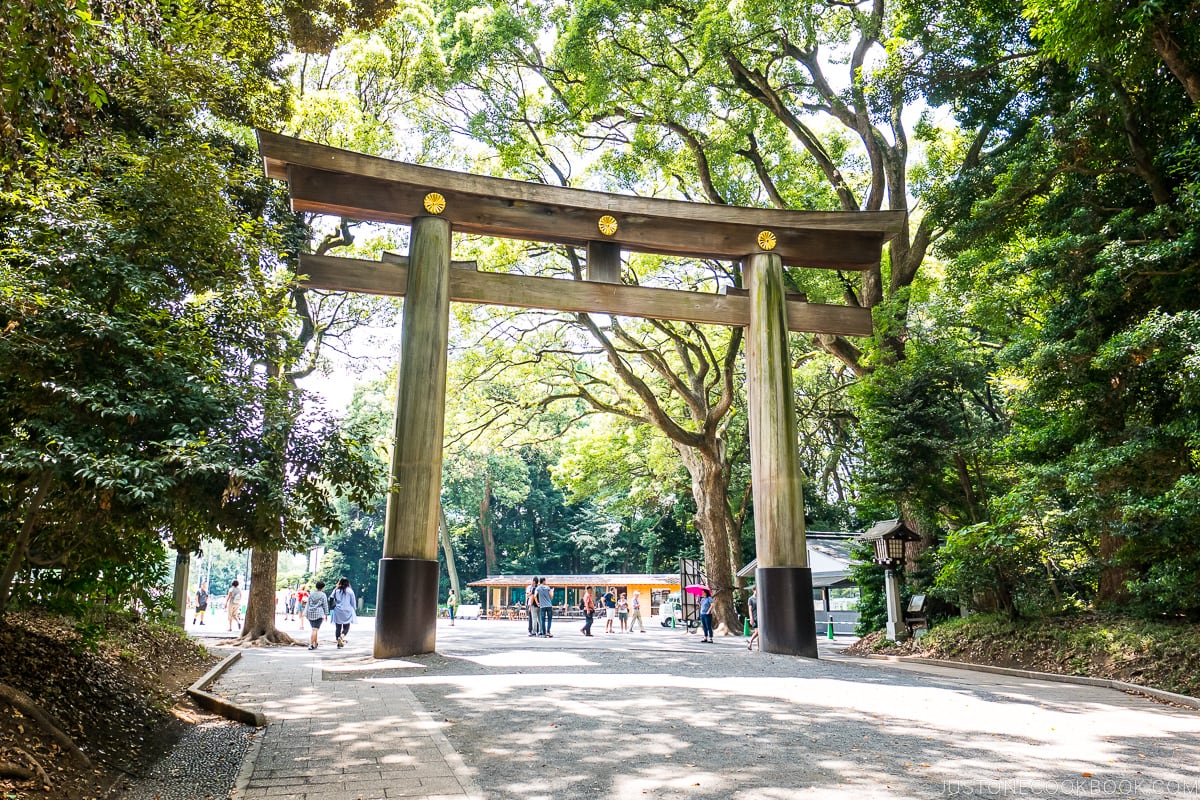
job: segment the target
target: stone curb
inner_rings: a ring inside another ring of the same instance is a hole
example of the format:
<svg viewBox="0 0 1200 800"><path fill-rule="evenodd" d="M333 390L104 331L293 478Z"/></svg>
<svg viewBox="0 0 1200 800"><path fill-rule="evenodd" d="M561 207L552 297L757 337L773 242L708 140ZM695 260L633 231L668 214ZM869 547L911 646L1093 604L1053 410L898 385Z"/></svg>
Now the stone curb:
<svg viewBox="0 0 1200 800"><path fill-rule="evenodd" d="M921 664L1049 681L1109 688L1124 692L1144 695L1160 700L1200 710L1200 699L1163 690L1112 679L1068 675L994 666L919 657L915 656L895 656L872 654L859 656L839 656L846 658L857 658L895 662Z"/></svg>
<svg viewBox="0 0 1200 800"><path fill-rule="evenodd" d="M207 687L213 682L241 657L241 652L234 652L219 663L187 689L187 693L203 708L226 718L261 728L267 724L266 716L261 713L244 708L206 691Z"/></svg>

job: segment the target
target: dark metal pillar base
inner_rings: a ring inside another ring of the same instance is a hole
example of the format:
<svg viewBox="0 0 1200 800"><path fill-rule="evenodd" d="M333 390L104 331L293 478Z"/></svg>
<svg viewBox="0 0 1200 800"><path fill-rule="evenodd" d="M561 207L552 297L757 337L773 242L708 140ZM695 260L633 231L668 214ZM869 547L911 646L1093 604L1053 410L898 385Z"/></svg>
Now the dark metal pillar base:
<svg viewBox="0 0 1200 800"><path fill-rule="evenodd" d="M379 563L379 574L375 628L374 658L398 658L435 651L439 566L436 560L401 558L382 558Z"/></svg>
<svg viewBox="0 0 1200 800"><path fill-rule="evenodd" d="M760 624L761 649L765 652L818 658L811 569L806 567L761 567L756 570Z"/></svg>

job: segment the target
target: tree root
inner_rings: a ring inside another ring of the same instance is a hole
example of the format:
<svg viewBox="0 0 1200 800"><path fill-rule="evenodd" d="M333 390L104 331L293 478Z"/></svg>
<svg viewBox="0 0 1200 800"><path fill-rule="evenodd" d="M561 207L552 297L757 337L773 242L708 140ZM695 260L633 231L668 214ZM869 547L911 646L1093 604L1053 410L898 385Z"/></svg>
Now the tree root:
<svg viewBox="0 0 1200 800"><path fill-rule="evenodd" d="M38 774L35 771L12 762L6 761L0 761L0 778L14 778L21 781L30 780Z"/></svg>
<svg viewBox="0 0 1200 800"><path fill-rule="evenodd" d="M34 721L46 732L66 751L72 755L84 765L89 767L93 764L85 753L81 750L72 737L65 733L52 717L44 711L26 694L15 688L4 684L0 684L0 699Z"/></svg>
<svg viewBox="0 0 1200 800"><path fill-rule="evenodd" d="M36 777L40 777L42 784L48 791L51 787L50 779L38 760L29 752L21 748L13 748L32 764L32 769L10 761L0 761L0 777L7 778L16 778L20 780L30 780Z"/></svg>
<svg viewBox="0 0 1200 800"><path fill-rule="evenodd" d="M256 631L244 633L230 643L235 646L252 647L269 646L297 646L302 643L275 627L267 631Z"/></svg>

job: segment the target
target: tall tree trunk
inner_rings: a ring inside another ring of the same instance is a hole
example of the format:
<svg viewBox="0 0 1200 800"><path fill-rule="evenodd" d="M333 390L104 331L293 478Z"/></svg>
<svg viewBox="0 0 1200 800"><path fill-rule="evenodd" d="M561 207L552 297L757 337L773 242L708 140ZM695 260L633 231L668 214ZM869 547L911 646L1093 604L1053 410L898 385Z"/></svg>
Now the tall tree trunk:
<svg viewBox="0 0 1200 800"><path fill-rule="evenodd" d="M1102 530L1099 540L1099 552L1102 569L1099 579L1097 598L1097 605L1112 605L1119 604L1128 599L1129 594L1126 584L1130 577L1130 569L1115 558L1119 550L1125 543L1124 537L1116 536Z"/></svg>
<svg viewBox="0 0 1200 800"><path fill-rule="evenodd" d="M1200 72L1193 68L1170 27L1169 17L1163 16L1156 21L1151 32L1152 45L1163 62L1182 85L1193 103L1200 106Z"/></svg>
<svg viewBox="0 0 1200 800"><path fill-rule="evenodd" d="M190 576L190 554L185 548L177 548L177 552L173 586L173 606L175 613L174 623L183 629L186 625Z"/></svg>
<svg viewBox="0 0 1200 800"><path fill-rule="evenodd" d="M697 505L696 524L701 534L708 585L714 592L713 611L716 629L723 635L740 631L733 595L735 569L731 559L731 534L734 524L728 501L728 483L720 445L711 450L688 447L675 442L675 447L691 477L693 497Z"/></svg>
<svg viewBox="0 0 1200 800"><path fill-rule="evenodd" d="M495 544L491 522L490 505L490 472L485 472L483 492L479 507L479 523L481 538L484 549L486 575L491 576L497 573L498 569Z"/></svg>
<svg viewBox="0 0 1200 800"><path fill-rule="evenodd" d="M278 554L273 550L254 548L251 555L251 573L246 615L242 631L235 643L244 645L279 644L295 645L299 643L275 627L275 607Z"/></svg>
<svg viewBox="0 0 1200 800"><path fill-rule="evenodd" d="M445 558L450 585L456 596L461 599L462 595L452 544L443 507L439 507L439 533Z"/></svg>
<svg viewBox="0 0 1200 800"><path fill-rule="evenodd" d="M52 481L52 475L48 470L42 476L21 529L0 575L0 616L6 611L11 597L11 588L17 573L25 559L32 533L37 521L41 506Z"/></svg>

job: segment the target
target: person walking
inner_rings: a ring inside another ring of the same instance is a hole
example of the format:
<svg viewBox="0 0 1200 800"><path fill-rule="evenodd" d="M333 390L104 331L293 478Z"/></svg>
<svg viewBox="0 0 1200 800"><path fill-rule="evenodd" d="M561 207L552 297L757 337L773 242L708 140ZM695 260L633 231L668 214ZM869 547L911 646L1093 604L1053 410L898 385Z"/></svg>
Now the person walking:
<svg viewBox="0 0 1200 800"><path fill-rule="evenodd" d="M318 632L329 611L328 598L323 590L325 585L323 581L318 581L313 591L307 594L304 616L308 621L311 629L309 650L314 650L318 648Z"/></svg>
<svg viewBox="0 0 1200 800"><path fill-rule="evenodd" d="M297 618L299 622L299 630L303 632L305 623L305 614L303 613L307 607L309 592L306 585L301 585L297 593Z"/></svg>
<svg viewBox="0 0 1200 800"><path fill-rule="evenodd" d="M629 633L628 626L629 604L627 598L626 593L622 592L617 602L617 614L620 626L621 632Z"/></svg>
<svg viewBox="0 0 1200 800"><path fill-rule="evenodd" d="M592 590L592 587L587 587L583 599L583 610L585 622L581 632L588 637L592 636L591 629L594 620L595 608L595 603Z"/></svg>
<svg viewBox="0 0 1200 800"><path fill-rule="evenodd" d="M547 585L545 577L541 577L537 588L536 595L541 622L542 636L546 638L552 638L551 629L553 614L553 589Z"/></svg>
<svg viewBox="0 0 1200 800"><path fill-rule="evenodd" d="M459 603L455 591L451 588L447 600L447 608L450 620L450 625L455 626L456 615Z"/></svg>
<svg viewBox="0 0 1200 800"><path fill-rule="evenodd" d="M635 622L639 627L641 632L645 633L645 628L641 613L640 596L640 591L636 589L630 602L630 616L628 624L628 632L632 633Z"/></svg>
<svg viewBox="0 0 1200 800"><path fill-rule="evenodd" d="M605 610L606 625L605 630L606 633L614 633L613 629L616 612L616 593L614 588L609 587L603 598L603 602Z"/></svg>
<svg viewBox="0 0 1200 800"><path fill-rule="evenodd" d="M330 618L335 627L335 636L338 648L344 647L351 623L356 620L356 598L348 578L342 577L330 596Z"/></svg>
<svg viewBox="0 0 1200 800"><path fill-rule="evenodd" d="M288 591L285 603L285 621L291 621L296 611L297 598L295 590L289 588Z"/></svg>
<svg viewBox="0 0 1200 800"><path fill-rule="evenodd" d="M538 577L534 576L526 590L526 607L528 619L528 635L531 637L538 636L541 631L540 615L538 610L537 595L537 589L539 585Z"/></svg>
<svg viewBox="0 0 1200 800"><path fill-rule="evenodd" d="M196 593L195 604L195 612L193 624L205 625L204 618L208 605L209 595L207 589L207 583L202 580Z"/></svg>
<svg viewBox="0 0 1200 800"><path fill-rule="evenodd" d="M226 597L226 612L228 623L228 630L232 631L235 622L241 625L241 612L240 607L241 603L242 591L237 580L234 580L231 585Z"/></svg>
<svg viewBox="0 0 1200 800"><path fill-rule="evenodd" d="M755 644L759 642L758 616L757 609L757 587L753 586L747 601L748 619L752 632L748 642L747 650L753 650Z"/></svg>
<svg viewBox="0 0 1200 800"><path fill-rule="evenodd" d="M711 590L705 588L700 601L699 609L700 619L703 630L704 637L701 642L714 643L711 611L713 602Z"/></svg>

